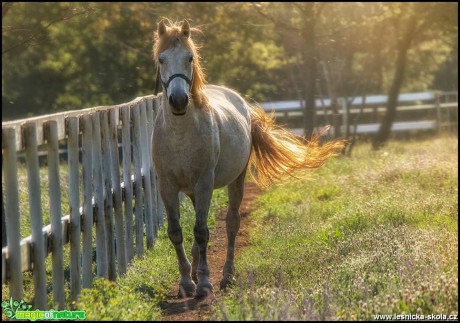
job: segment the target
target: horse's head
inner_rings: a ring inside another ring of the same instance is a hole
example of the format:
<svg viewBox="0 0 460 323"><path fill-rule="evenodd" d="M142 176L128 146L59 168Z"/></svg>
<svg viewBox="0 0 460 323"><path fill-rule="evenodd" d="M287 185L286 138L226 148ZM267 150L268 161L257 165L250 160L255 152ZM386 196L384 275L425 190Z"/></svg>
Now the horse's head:
<svg viewBox="0 0 460 323"><path fill-rule="evenodd" d="M154 58L159 67L159 75L160 81L163 87L163 95L167 98L171 111L175 115L185 115L190 99L196 99L203 85L204 76L199 67L198 55L195 47L190 37L191 29L187 20L184 20L181 25L174 25L167 27L164 20L160 20L155 39L154 54Z"/></svg>

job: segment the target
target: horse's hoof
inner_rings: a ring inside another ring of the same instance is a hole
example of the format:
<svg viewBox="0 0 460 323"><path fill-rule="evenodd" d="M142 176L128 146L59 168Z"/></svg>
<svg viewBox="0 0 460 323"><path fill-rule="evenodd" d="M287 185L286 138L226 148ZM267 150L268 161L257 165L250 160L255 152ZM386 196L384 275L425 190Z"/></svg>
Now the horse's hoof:
<svg viewBox="0 0 460 323"><path fill-rule="evenodd" d="M235 277L234 279L233 275L228 275L221 280L220 284L220 288L221 290L225 290L228 287L232 285L236 282Z"/></svg>
<svg viewBox="0 0 460 323"><path fill-rule="evenodd" d="M203 283L198 283L198 286L197 284L196 289L195 298L201 298L211 296L213 296L213 287L211 283L210 282L207 282Z"/></svg>
<svg viewBox="0 0 460 323"><path fill-rule="evenodd" d="M196 287L195 283L191 280L188 281L180 282L179 287L179 292L178 297L183 298L190 297L194 295L196 288Z"/></svg>

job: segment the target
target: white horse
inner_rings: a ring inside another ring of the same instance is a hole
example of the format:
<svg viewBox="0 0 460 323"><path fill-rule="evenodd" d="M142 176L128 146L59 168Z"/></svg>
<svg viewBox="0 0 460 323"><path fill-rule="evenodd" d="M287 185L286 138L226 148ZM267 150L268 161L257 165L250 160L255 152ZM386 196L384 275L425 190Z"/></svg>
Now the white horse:
<svg viewBox="0 0 460 323"><path fill-rule="evenodd" d="M152 143L153 160L158 176L159 190L166 209L168 224L168 234L177 254L180 274L180 296L191 296L200 297L212 295L212 285L209 279L209 269L207 263L207 246L209 238L207 219L213 190L228 185L229 202L226 220L228 244L226 260L220 285L221 290L234 281L234 259L235 241L240 225L239 209L243 196L245 176L248 169L258 185L265 186L297 169L320 167L329 156L337 155L344 145L343 140L333 141L319 147L317 137L308 142L275 125L272 117L267 117L261 108L251 106L237 93L223 86L205 85L205 76L200 66L200 58L191 37L191 32L196 30L186 21L180 24L168 22L169 26L162 20L155 35L154 58L159 67L159 76L163 89L160 109L155 121ZM187 259L183 244L183 237L180 221L178 192L183 192L192 200L196 214L192 252L192 265Z"/></svg>

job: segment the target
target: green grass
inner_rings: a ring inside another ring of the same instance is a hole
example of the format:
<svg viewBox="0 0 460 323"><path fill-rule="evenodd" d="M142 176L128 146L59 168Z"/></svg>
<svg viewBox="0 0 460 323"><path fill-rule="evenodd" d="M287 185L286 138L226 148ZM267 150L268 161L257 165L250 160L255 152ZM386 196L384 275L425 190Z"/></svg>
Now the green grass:
<svg viewBox="0 0 460 323"><path fill-rule="evenodd" d="M31 235L30 216L27 170L26 165L22 163L18 163L17 167L18 179L18 194L20 218L20 239L23 239ZM49 192L48 171L47 167L40 167L39 171L40 177L41 206L42 214L42 226L44 227L50 224L50 209ZM59 170L59 174L61 186L61 208L62 216L69 215L68 189L68 169L66 164L61 164ZM25 272L23 275L23 298L27 303L32 303L34 298L33 285L33 277L32 272ZM68 243L63 249L64 273L66 278L65 285L66 299L70 299L69 292L70 248ZM52 308L52 271L51 254L45 259L45 268L47 276L48 305ZM5 283L2 287L2 300L5 300L9 294L9 287ZM4 196L5 186L4 179L2 176L2 192ZM82 201L80 196L80 202Z"/></svg>
<svg viewBox="0 0 460 323"><path fill-rule="evenodd" d="M259 198L257 210L252 213L250 244L236 256L237 285L224 294L220 301L213 304L212 319L262 320L341 319L372 319L373 314L435 313L449 314L458 312L458 141L456 137L442 137L437 139L407 142L390 142L387 148L377 152L371 151L368 145L363 144L356 146L352 157L340 157L332 160L318 170L299 175L300 179L293 179L270 188ZM102 279L94 279L94 288L83 290L76 304L67 304L68 308L87 310L87 320L156 320L161 318L160 302L165 298L166 292L179 281L176 255L163 227L153 249L147 250L144 257L133 261L126 274L112 282ZM183 228L185 248L190 259L194 217L191 204L187 198L181 207L181 223ZM28 236L28 203L24 169L20 169L21 237ZM212 202L209 225L213 228L218 212L227 205L226 190L216 190ZM41 169L41 179L44 225L49 224L46 169ZM32 275L27 272L24 276L24 298L28 303L33 299ZM52 308L51 260L47 257L48 303ZM66 214L67 193L62 191L63 214ZM61 180L67 184L66 169L62 168ZM64 262L68 265L68 244L64 250ZM8 295L8 285L2 285L2 295ZM66 298L68 301L68 274L66 274Z"/></svg>
<svg viewBox="0 0 460 323"><path fill-rule="evenodd" d="M97 279L92 289L83 290L76 308L86 311L88 320L158 320L161 316L161 310L159 303L165 299L166 294L174 284L178 283L180 278L175 251L168 237L165 225L159 232L159 237L154 248L146 251L145 256L141 259L135 259L128 269L126 274L119 278L115 283L102 279ZM181 203L181 222L184 238L184 245L189 259L191 259L190 251L193 241L194 209L188 198ZM214 228L219 212L228 204L226 189L214 190L208 221L209 228Z"/></svg>
<svg viewBox="0 0 460 323"><path fill-rule="evenodd" d="M149 250L145 249L145 253L142 259L135 258L129 266L126 274L119 276L116 282L94 278L94 285L92 289L83 289L77 304L70 301L70 244L64 245L64 261L66 309L81 309L87 311L87 319L92 320L108 319L113 320L154 320L160 317L161 310L158 303L164 299L166 293L174 283L178 283L180 277L175 252L167 235L166 225L158 231L158 238L153 248ZM18 183L20 215L20 233L21 239L31 234L30 229L29 203L27 185L27 171L25 165L18 163ZM190 260L191 247L193 240L194 211L189 199L185 198L181 205L181 223L184 234L184 244ZM41 202L43 226L49 225L50 221L47 167L40 167ZM214 227L219 212L227 206L228 199L225 188L214 191L208 222L210 228ZM62 164L60 168L61 192L62 215L69 214L68 197L68 184L67 165ZM34 296L32 272L25 272L23 276L23 298L26 303L33 303ZM51 254L46 259L45 263L47 278L48 308L58 308L53 305L52 288L52 271ZM2 289L2 300L7 300L9 293L8 284L3 284ZM96 231L93 227L93 252L95 249L95 237ZM93 261L93 277L96 277L96 263ZM82 200L80 188L80 205ZM2 185L3 191L6 185Z"/></svg>
<svg viewBox="0 0 460 323"><path fill-rule="evenodd" d="M308 179L291 180L270 188L259 198L257 211L251 213L253 226L250 237L250 246L236 257L236 270L239 274L238 284L222 297L222 301L213 306L213 319L248 320L261 320L344 319L363 320L372 319L372 314L458 314L458 141L456 137L442 137L436 139L407 142L390 142L386 148L377 152L371 151L368 145L361 144L355 148L353 156L336 158L314 172L309 172Z"/></svg>

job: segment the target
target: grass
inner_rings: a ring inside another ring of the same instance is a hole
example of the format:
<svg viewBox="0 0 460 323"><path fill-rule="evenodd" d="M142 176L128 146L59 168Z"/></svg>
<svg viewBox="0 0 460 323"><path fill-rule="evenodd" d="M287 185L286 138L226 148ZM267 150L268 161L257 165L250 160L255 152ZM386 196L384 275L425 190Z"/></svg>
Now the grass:
<svg viewBox="0 0 460 323"><path fill-rule="evenodd" d="M213 319L222 320L364 320L373 319L373 314L458 314L458 141L456 137L443 137L435 139L407 142L390 142L386 148L377 152L370 151L369 146L362 144L355 148L353 156L336 158L314 173L310 172L307 180L291 180L268 189L259 200L257 210L251 214L253 226L248 247L236 257L236 270L239 274L238 284L222 297L222 301L213 306Z"/></svg>
<svg viewBox="0 0 460 323"><path fill-rule="evenodd" d="M270 188L259 198L257 210L251 214L250 245L236 255L237 285L221 296L221 301L213 303L212 318L218 320L281 320L344 319L363 320L372 319L374 314L458 314L458 139L454 137L441 137L436 139L406 142L390 142L386 148L377 152L371 151L368 145L362 144L356 146L352 157L341 157L330 161L319 170L298 175L301 179L288 181ZM160 304L167 292L179 279L176 255L163 227L154 248L147 251L142 259L135 259L125 275L112 282L102 279L94 279L94 288L82 290L78 303L67 304L68 308L85 310L89 320L157 320L161 318ZM181 207L181 222L184 234L184 243L189 259L192 240L193 214L191 203L186 199ZM216 190L212 202L209 225L213 227L217 215L227 202L226 190ZM20 182L21 226L27 227L28 219L27 184ZM25 273L24 278L24 299L29 303L33 297L31 273ZM51 261L47 257L49 303L52 307L51 276ZM49 223L47 195L42 198L45 225ZM46 170L41 170L42 195L47 191ZM64 262L68 265L68 244L64 250ZM31 233L25 228L21 228L21 238ZM8 295L8 285L2 285L2 295ZM62 204L67 205L66 192L62 191ZM61 180L66 181L66 170L62 169ZM66 291L68 300L68 272L66 278Z"/></svg>
<svg viewBox="0 0 460 323"><path fill-rule="evenodd" d="M26 165L22 163L18 163L17 167L18 177L18 194L20 218L20 239L23 239L31 235L30 216L30 209L29 200L27 170ZM40 167L39 172L41 197L42 225L44 227L50 223L50 206L49 195L48 172L47 167ZM32 303L34 298L33 285L33 277L32 272L25 272L23 275L23 299L28 303ZM66 278L65 285L66 298L69 299L70 251L69 243L63 247L63 258L65 266L64 273ZM51 254L45 259L45 265L47 277L48 305L52 308L52 279L51 275L52 271ZM69 215L68 189L61 189L61 211L63 216ZM60 167L59 172L61 187L68 187L67 165L63 163ZM9 294L9 287L5 283L2 287L2 300L5 300ZM2 194L4 195L5 188L4 179L2 176Z"/></svg>
<svg viewBox="0 0 460 323"><path fill-rule="evenodd" d="M64 245L64 262L66 309L81 309L86 311L87 319L92 320L110 319L115 320L154 320L159 318L161 314L159 303L173 284L179 281L179 274L175 252L167 235L166 226L159 230L157 240L153 249L146 250L143 259L135 258L124 275L118 277L116 282L94 278L93 289L83 289L77 304L70 301L70 244ZM30 229L29 203L27 185L27 171L25 165L18 164L18 183L20 215L20 234L21 240L31 234ZM190 260L190 252L193 239L194 211L191 203L187 197L181 204L181 223L184 234L184 244ZM47 167L40 167L41 202L43 227L50 223L48 184ZM214 226L219 213L227 204L227 195L225 189L215 190L212 200L208 222L210 229ZM33 303L34 296L32 272L25 272L23 276L23 298L26 303ZM52 296L52 269L51 256L49 255L45 261L47 280L48 308L54 308ZM61 194L62 215L69 214L68 197L68 189L62 189ZM68 187L67 165L62 164L60 168L61 187ZM2 301L7 299L9 294L8 284L3 284L2 289ZM96 231L93 227L93 254L95 250L95 235ZM96 277L96 265L93 261L93 277ZM80 188L80 203L82 203L81 190ZM6 187L3 182L2 189ZM5 319L4 312L1 316Z"/></svg>
<svg viewBox="0 0 460 323"><path fill-rule="evenodd" d="M142 259L135 259L128 269L126 274L119 278L115 283L102 279L96 279L92 289L83 290L76 305L78 309L86 311L87 319L92 320L159 320L161 316L160 302L164 300L167 293L174 284L179 282L180 278L175 251L168 237L165 225L159 232L159 237L154 248L147 251ZM194 211L191 203L187 198L181 205L181 222L184 238L184 245L189 259L191 259L190 252L193 240ZM210 228L214 227L219 213L227 204L227 195L225 189L219 189L214 192L209 215L208 224Z"/></svg>

